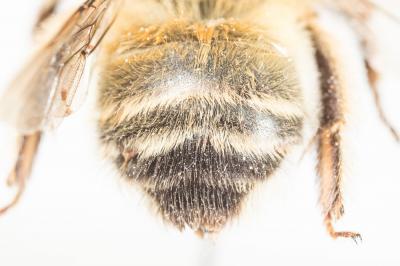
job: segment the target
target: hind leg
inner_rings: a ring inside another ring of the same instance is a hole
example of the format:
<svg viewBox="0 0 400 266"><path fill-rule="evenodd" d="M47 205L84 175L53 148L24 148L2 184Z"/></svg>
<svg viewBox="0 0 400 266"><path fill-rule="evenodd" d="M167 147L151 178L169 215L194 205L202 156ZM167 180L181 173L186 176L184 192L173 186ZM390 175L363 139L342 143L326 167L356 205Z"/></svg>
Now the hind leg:
<svg viewBox="0 0 400 266"><path fill-rule="evenodd" d="M342 166L342 130L345 122L344 117L344 100L343 93L346 88L343 75L341 73L341 66L337 59L339 55L336 50L329 36L316 24L312 23L309 28L315 48L315 56L320 74L321 106L320 126L316 137L316 141L318 146L318 158L317 169L320 180L320 202L324 218L324 222L328 232L333 238L344 237L351 237L356 241L361 238L360 234L348 231L336 231L333 225L333 221L342 217L344 213L342 182L343 175Z"/></svg>

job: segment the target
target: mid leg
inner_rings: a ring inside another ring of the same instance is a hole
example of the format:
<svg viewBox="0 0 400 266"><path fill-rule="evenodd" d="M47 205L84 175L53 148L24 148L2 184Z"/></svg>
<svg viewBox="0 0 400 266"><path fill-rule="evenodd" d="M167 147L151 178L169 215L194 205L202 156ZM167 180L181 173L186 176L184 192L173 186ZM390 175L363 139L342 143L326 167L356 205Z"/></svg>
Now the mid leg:
<svg viewBox="0 0 400 266"><path fill-rule="evenodd" d="M55 14L57 7L60 4L61 0L44 0L35 23L34 30L35 32L40 29L43 23L54 14Z"/></svg>
<svg viewBox="0 0 400 266"><path fill-rule="evenodd" d="M30 174L32 167L37 151L40 142L41 134L42 133L38 132L31 135L26 135L21 137L20 142L18 155L17 160L7 180L7 185L11 187L12 186L16 186L17 191L14 197L11 202L4 206L0 208L0 216L6 212L11 208L17 204L25 188L26 180Z"/></svg>
<svg viewBox="0 0 400 266"><path fill-rule="evenodd" d="M372 60L376 53L376 44L373 33L368 25L368 20L374 12L380 12L398 23L398 19L375 3L368 0L356 1L358 2L347 1L339 2L339 8L342 10L349 20L350 24L352 25L358 36L363 50L365 64L368 75L368 79L374 100L380 119L392 135L396 141L400 142L400 134L391 123L386 114L382 105L378 84L380 77L380 71L373 65Z"/></svg>
<svg viewBox="0 0 400 266"><path fill-rule="evenodd" d="M386 114L382 105L381 99L379 91L377 84L380 77L380 75L376 69L371 65L370 60L366 59L365 62L366 68L368 73L368 77L370 85L374 99L377 110L381 120L385 126L386 126L393 137L397 142L400 142L400 135L398 131L396 129L391 123L386 115Z"/></svg>

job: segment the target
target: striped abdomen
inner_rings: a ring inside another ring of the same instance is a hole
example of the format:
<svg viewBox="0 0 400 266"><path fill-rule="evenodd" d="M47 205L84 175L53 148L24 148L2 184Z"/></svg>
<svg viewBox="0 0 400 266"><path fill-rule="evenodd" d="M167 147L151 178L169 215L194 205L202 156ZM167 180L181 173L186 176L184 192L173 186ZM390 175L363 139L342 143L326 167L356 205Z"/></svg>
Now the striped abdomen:
<svg viewBox="0 0 400 266"><path fill-rule="evenodd" d="M110 54L108 64L103 71L99 102L102 112L100 124L102 142L109 147L109 154L124 176L138 183L155 202L164 218L181 228L187 226L202 231L217 231L233 216L238 213L241 204L256 182L264 180L276 170L289 147L300 139L303 119L300 92L291 62L267 36L261 29L233 22L222 21L209 25L180 22L146 28L133 28L118 40L118 44Z"/></svg>

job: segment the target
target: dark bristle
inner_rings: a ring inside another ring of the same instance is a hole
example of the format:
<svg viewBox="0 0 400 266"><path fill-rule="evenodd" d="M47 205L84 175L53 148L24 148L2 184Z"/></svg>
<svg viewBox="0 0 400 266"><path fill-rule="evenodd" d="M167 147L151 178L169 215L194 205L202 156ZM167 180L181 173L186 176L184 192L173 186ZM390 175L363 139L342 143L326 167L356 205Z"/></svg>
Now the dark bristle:
<svg viewBox="0 0 400 266"><path fill-rule="evenodd" d="M197 182L190 182L186 184L183 183L176 187L165 190L147 190L148 195L155 201L160 213L165 219L181 229L188 227L196 231L200 231L204 233L217 232L222 229L225 224L239 213L242 202L250 191L253 186L249 185L249 191L243 192L237 192L232 190L220 188L208 187Z"/></svg>
<svg viewBox="0 0 400 266"><path fill-rule="evenodd" d="M238 213L243 200L252 189L255 182L264 180L268 176L279 166L281 159L267 156L260 158L245 157L239 154L222 155L215 150L208 141L198 140L187 141L182 145L166 154L143 159L139 158L134 158L121 170L128 179L133 179L143 187L145 191L155 202L160 212L165 219L179 228L189 227L196 230L218 231L228 221ZM122 168L121 157L116 163ZM198 143L206 143L201 145Z"/></svg>

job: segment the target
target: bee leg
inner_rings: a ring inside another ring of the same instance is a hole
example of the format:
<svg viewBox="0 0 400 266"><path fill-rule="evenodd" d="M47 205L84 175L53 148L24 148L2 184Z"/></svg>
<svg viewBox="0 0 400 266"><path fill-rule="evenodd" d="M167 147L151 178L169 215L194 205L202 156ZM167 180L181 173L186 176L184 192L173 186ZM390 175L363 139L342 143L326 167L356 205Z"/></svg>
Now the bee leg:
<svg viewBox="0 0 400 266"><path fill-rule="evenodd" d="M58 5L59 5L60 1L61 0L44 0L44 2L42 5L35 23L34 30L36 32L40 29L43 23L55 13Z"/></svg>
<svg viewBox="0 0 400 266"><path fill-rule="evenodd" d="M137 156L137 152L131 149L125 151L123 151L122 154L124 161L122 165L122 168L126 168L131 159L133 159Z"/></svg>
<svg viewBox="0 0 400 266"><path fill-rule="evenodd" d="M347 16L353 28L359 37L361 45L363 50L365 63L369 81L377 110L383 123L388 129L396 141L400 142L400 134L390 122L386 115L382 106L377 84L380 76L378 71L373 67L372 60L373 55L376 53L376 42L371 38L374 34L368 25L368 21L374 12L378 12L398 22L398 18L372 1L367 0L357 2L357 8L352 8L352 4L345 6L343 11Z"/></svg>
<svg viewBox="0 0 400 266"><path fill-rule="evenodd" d="M11 202L4 206L0 208L0 215L4 214L10 209L17 204L25 188L26 180L30 174L37 151L41 136L40 131L31 135L26 135L21 137L21 140L17 160L14 167L11 172L7 181L8 186L17 186L17 191L14 197Z"/></svg>
<svg viewBox="0 0 400 266"><path fill-rule="evenodd" d="M341 130L344 124L343 121L337 121L330 125L322 125L318 134L318 161L317 168L320 179L320 203L322 206L324 217L324 222L328 232L333 238L344 237L352 237L357 243L357 239L361 239L360 234L346 231L340 232L335 231L333 225L333 221L339 219L343 216L344 212L342 189L342 166L341 143Z"/></svg>
<svg viewBox="0 0 400 266"><path fill-rule="evenodd" d="M343 111L344 99L343 95L344 85L340 71L340 67L335 59L335 50L329 38L318 26L312 25L310 29L315 47L315 55L320 75L320 84L322 107L321 105L320 127L317 134L318 156L317 170L320 180L320 202L324 217L324 222L328 232L332 238L344 237L347 238L351 237L355 240L360 239L360 234L346 231L340 232L336 231L333 226L333 221L342 217L344 213L342 190L342 144L341 135L343 126L345 122Z"/></svg>
<svg viewBox="0 0 400 266"><path fill-rule="evenodd" d="M379 74L372 66L368 60L365 60L366 69L367 69L370 86L374 98L375 104L381 120L383 123L388 129L397 142L400 142L400 134L390 122L386 115L384 110L382 106L381 99L380 97L378 88L377 83L379 79Z"/></svg>

